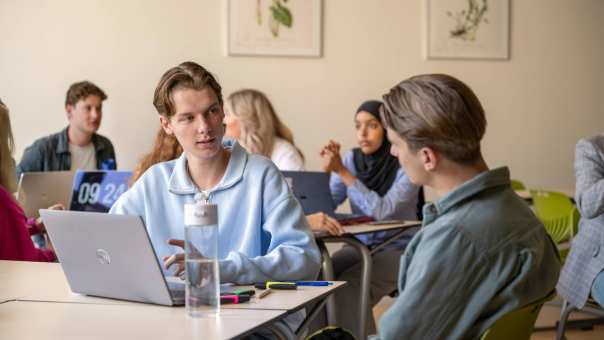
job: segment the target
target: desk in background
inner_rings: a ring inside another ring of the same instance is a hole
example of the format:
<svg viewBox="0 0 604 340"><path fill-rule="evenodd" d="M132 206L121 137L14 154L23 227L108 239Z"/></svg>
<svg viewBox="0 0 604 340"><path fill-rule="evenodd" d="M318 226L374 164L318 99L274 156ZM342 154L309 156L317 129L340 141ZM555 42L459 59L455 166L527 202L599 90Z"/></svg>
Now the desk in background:
<svg viewBox="0 0 604 340"><path fill-rule="evenodd" d="M532 198L531 194L529 190L515 190L515 192L518 196L526 201L531 201L532 199Z"/></svg>
<svg viewBox="0 0 604 340"><path fill-rule="evenodd" d="M521 198L528 202L532 202L532 195L530 191L531 190L515 190L515 193ZM577 204L575 202L575 191L574 189L572 190L550 190L548 191L553 191L561 193L569 197L573 204Z"/></svg>

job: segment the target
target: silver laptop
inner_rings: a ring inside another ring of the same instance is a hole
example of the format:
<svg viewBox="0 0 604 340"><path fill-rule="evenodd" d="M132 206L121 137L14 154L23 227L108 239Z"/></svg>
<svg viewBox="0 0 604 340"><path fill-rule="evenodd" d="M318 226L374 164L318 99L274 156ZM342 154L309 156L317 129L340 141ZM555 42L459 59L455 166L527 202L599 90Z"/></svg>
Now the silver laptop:
<svg viewBox="0 0 604 340"><path fill-rule="evenodd" d="M55 204L60 203L69 208L74 176L74 172L68 171L52 171L50 172L27 172L22 174L19 180L17 195L17 199L24 210L27 217L38 217L38 210L47 208Z"/></svg>
<svg viewBox="0 0 604 340"><path fill-rule="evenodd" d="M128 215L116 215L93 212L62 211L41 209L40 213L72 292L102 297L173 306L184 304L184 282L164 277L163 273L141 217Z"/></svg>

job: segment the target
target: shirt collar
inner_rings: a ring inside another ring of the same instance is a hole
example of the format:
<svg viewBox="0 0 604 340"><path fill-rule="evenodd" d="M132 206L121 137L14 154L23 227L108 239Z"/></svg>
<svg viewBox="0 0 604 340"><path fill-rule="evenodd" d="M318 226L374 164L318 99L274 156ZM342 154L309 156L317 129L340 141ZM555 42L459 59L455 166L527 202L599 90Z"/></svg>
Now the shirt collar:
<svg viewBox="0 0 604 340"><path fill-rule="evenodd" d="M510 180L509 169L506 167L502 167L491 170L485 171L464 183L437 201L436 202L427 204L424 209L424 215L440 215L445 213L462 202L488 189L497 187L510 186Z"/></svg>
<svg viewBox="0 0 604 340"><path fill-rule="evenodd" d="M240 181L243 176L248 156L246 151L236 142L232 140L224 140L222 144L224 148L229 150L231 153L229 161L223 177L213 191L228 189ZM191 194L195 194L201 192L190 177L187 170L187 160L184 152L176 161L174 169L169 179L168 188L171 193L184 195Z"/></svg>
<svg viewBox="0 0 604 340"><path fill-rule="evenodd" d="M69 151L68 126L61 131L61 132L58 137L57 147L56 149L56 153L68 153Z"/></svg>

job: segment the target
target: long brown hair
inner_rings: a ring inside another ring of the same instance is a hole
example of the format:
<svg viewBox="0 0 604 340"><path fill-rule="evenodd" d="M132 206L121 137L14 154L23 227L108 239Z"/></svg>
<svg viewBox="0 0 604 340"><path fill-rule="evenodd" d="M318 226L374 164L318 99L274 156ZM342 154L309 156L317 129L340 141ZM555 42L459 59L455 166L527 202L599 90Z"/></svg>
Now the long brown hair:
<svg viewBox="0 0 604 340"><path fill-rule="evenodd" d="M16 191L15 170L14 162L12 158L12 154L14 149L14 141L10 121L8 108L7 108L0 99L0 185L6 190L11 193Z"/></svg>
<svg viewBox="0 0 604 340"><path fill-rule="evenodd" d="M129 184L131 186L139 179L146 170L155 164L162 162L169 161L177 158L182 154L183 150L177 140L173 135L168 135L161 127L157 132L152 151L143 156L135 168Z"/></svg>

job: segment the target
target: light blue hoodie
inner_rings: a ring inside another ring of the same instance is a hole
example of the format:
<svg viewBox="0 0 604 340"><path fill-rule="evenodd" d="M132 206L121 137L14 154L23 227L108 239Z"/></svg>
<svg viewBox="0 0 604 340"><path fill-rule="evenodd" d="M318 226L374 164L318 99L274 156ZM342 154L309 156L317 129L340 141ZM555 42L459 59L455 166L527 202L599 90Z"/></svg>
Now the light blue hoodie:
<svg viewBox="0 0 604 340"><path fill-rule="evenodd" d="M224 141L224 146L232 152L223 178L209 194L210 203L218 205L219 227L219 266L221 282L231 282L241 284L272 280L312 280L316 278L320 265L320 254L301 208L278 169L271 161L263 157L249 154L236 142ZM188 175L184 153L179 159L157 164L146 171L133 187L121 196L111 209L109 213L137 215L143 218L156 253L159 259L183 250L167 244L168 238L184 239L184 205L195 202L194 195L201 192Z"/></svg>

